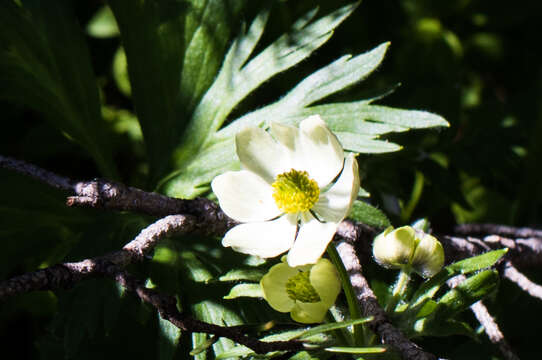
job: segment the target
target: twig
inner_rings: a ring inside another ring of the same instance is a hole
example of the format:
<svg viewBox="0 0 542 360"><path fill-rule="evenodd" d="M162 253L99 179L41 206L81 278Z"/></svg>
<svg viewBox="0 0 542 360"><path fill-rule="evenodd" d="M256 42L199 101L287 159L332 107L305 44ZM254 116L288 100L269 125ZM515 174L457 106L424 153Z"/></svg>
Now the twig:
<svg viewBox="0 0 542 360"><path fill-rule="evenodd" d="M148 192L121 184L99 179L88 181L75 181L48 171L37 166L23 161L0 155L0 166L35 178L55 188L65 190L75 194L68 197L66 202L68 206L100 208L115 210L130 211L160 217L177 214L186 214L196 216L199 223L205 224L199 230L207 234L221 235L238 223L226 216L220 209L218 205L208 199L200 198L189 200L174 198L153 192Z"/></svg>
<svg viewBox="0 0 542 360"><path fill-rule="evenodd" d="M351 283L361 307L364 316L372 316L373 320L368 323L369 328L375 333L380 336L383 342L390 345L398 351L403 359L422 360L437 360L436 356L426 352L417 345L409 340L406 336L392 325L388 320L384 311L379 305L376 297L370 288L366 279L362 274L360 261L357 257L353 246L344 240L340 240L337 245L337 250L349 275Z"/></svg>
<svg viewBox="0 0 542 360"><path fill-rule="evenodd" d="M507 256L513 261L515 265L523 267L540 267L542 264L542 238L522 238L512 239L495 235L485 236L483 240L487 245L488 243L492 248L499 247L506 247L511 250Z"/></svg>
<svg viewBox="0 0 542 360"><path fill-rule="evenodd" d="M494 224L463 224L455 226L454 230L455 233L463 235L487 235L491 234L498 235L506 237L519 238L542 238L542 230L539 230L526 227L516 227Z"/></svg>
<svg viewBox="0 0 542 360"><path fill-rule="evenodd" d="M519 360L519 357L514 353L500 330L498 325L495 321L481 300L470 306L470 307L478 321L484 328L485 332L492 343L498 346L498 347L505 359L510 360ZM452 289L467 278L463 275L459 275L447 281L448 284Z"/></svg>
<svg viewBox="0 0 542 360"><path fill-rule="evenodd" d="M74 187L74 182L67 178L56 174L31 164L9 157L0 155L0 167L12 170L39 180L55 188L69 191L73 191Z"/></svg>
<svg viewBox="0 0 542 360"><path fill-rule="evenodd" d="M153 289L146 288L142 282L124 271L110 271L110 274L114 277L116 281L129 291L135 293L140 299L156 308L162 318L170 322L180 329L192 333L196 332L201 333L205 333L227 338L247 347L259 354L264 354L273 351L299 351L304 349L303 343L297 340L284 341L264 342L246 335L237 327L226 327L203 322L188 316L178 311L175 297L159 293Z"/></svg>
<svg viewBox="0 0 542 360"><path fill-rule="evenodd" d="M263 342L245 335L237 328L224 327L199 321L182 314L176 309L174 297L161 294L154 290L146 288L142 282L120 269L126 265L144 260L153 250L159 240L174 234L185 233L198 229L195 217L188 215L171 215L157 221L142 230L138 236L127 244L119 251L78 262L64 263L19 276L0 283L0 300L23 293L39 290L54 290L62 288L68 288L85 279L107 275L111 276L128 290L134 292L144 301L154 306L159 312L162 317L181 329L190 332L202 332L228 338L253 350L257 353L266 353L272 351L298 351L303 349L303 344L298 341Z"/></svg>
<svg viewBox="0 0 542 360"><path fill-rule="evenodd" d="M508 247L510 251L507 254L507 258L512 261L517 265L523 267L538 267L542 266L542 238L512 239L494 235L487 236L482 239L469 236L465 238L453 236L442 235L438 237L444 248L447 262L451 262L480 254L489 250Z"/></svg>
<svg viewBox="0 0 542 360"><path fill-rule="evenodd" d="M511 262L507 262L504 267L503 276L511 281L515 283L522 289L530 295L539 299L542 300L542 286L539 285L533 282L515 268Z"/></svg>
<svg viewBox="0 0 542 360"><path fill-rule="evenodd" d="M143 229L136 238L124 246L122 250L78 262L70 262L56 265L18 276L0 283L0 300L23 293L40 290L52 290L70 287L87 278L100 276L108 271L110 265L123 267L129 264L141 261L152 252L153 248L160 239L178 233L186 233L195 229L195 221L194 217L182 215L173 215L161 219Z"/></svg>
<svg viewBox="0 0 542 360"><path fill-rule="evenodd" d="M79 182L57 175L34 165L25 162L0 155L0 166L25 174L40 180L53 187L73 192L73 196L68 197L67 202L68 206L81 206L119 210L131 211L156 216L163 216L177 214L186 214L196 216L198 224L203 224L198 231L220 236L237 223L225 215L215 203L207 199L199 198L192 200L178 199L99 179ZM542 238L531 237L507 241L502 237L486 237L482 240L474 237L467 238L447 236L441 236L440 239L444 246L448 261L460 259L478 254L488 249L484 244L489 244L491 248L508 247L512 249L507 256L518 266L542 266ZM351 221L345 220L340 225L337 233L347 239L357 239L356 246L362 262L368 261L370 257L370 244L377 230L369 226ZM518 228L487 224L462 225L456 229L460 232L477 232L490 229L523 235L534 235L542 233L541 230Z"/></svg>

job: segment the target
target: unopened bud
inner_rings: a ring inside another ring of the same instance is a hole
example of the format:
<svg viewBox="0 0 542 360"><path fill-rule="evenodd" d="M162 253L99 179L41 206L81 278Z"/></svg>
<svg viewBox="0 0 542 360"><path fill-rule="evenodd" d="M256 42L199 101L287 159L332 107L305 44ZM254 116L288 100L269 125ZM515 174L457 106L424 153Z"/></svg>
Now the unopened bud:
<svg viewBox="0 0 542 360"><path fill-rule="evenodd" d="M426 278L433 276L442 268L444 261L444 252L442 246L438 240L432 236L408 226L404 226L394 230L390 227L376 237L373 243L373 255L378 264L387 268L410 268L420 275Z"/></svg>
<svg viewBox="0 0 542 360"><path fill-rule="evenodd" d="M414 253L411 264L415 272L416 272L423 277L430 278L440 271L444 263L444 252L441 243L434 237L422 232L418 232L419 242Z"/></svg>
<svg viewBox="0 0 542 360"><path fill-rule="evenodd" d="M415 230L409 226L404 226L394 230L390 227L376 237L373 243L373 255L378 263L382 266L388 268L400 268L403 266L408 264L412 256L416 246L415 237Z"/></svg>

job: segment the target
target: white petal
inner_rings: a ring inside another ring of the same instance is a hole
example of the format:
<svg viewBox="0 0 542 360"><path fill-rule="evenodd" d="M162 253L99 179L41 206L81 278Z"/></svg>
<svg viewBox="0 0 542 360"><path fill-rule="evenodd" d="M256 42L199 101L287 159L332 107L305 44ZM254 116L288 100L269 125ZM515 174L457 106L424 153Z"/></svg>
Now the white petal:
<svg viewBox="0 0 542 360"><path fill-rule="evenodd" d="M288 254L287 260L289 265L292 267L308 264L316 263L325 251L328 245L336 231L338 224L330 222L324 223L320 222L310 215L301 224L298 235L294 244Z"/></svg>
<svg viewBox="0 0 542 360"><path fill-rule="evenodd" d="M277 141L283 145L289 150L293 152L299 145L299 129L295 127L289 125L285 125L278 123L272 122L270 126L270 130L271 134Z"/></svg>
<svg viewBox="0 0 542 360"><path fill-rule="evenodd" d="M315 115L303 120L300 124L300 131L299 142L301 151L296 153L295 165L297 170L304 170L308 172L310 178L314 179L318 184L321 189L329 184L339 173L343 167L344 157L344 153L341 145L334 134L328 129L325 123L319 116Z"/></svg>
<svg viewBox="0 0 542 360"><path fill-rule="evenodd" d="M227 232L222 242L223 246L227 247L231 246L236 251L265 258L270 257L274 257L287 251L292 245L294 241L296 229L295 217L289 216L283 216L273 221L241 224L236 226Z"/></svg>
<svg viewBox="0 0 542 360"><path fill-rule="evenodd" d="M272 196L273 188L261 178L250 171L244 170L240 171L230 171L218 176L212 181L211 186L219 201L221 209L230 217L241 222L263 221L278 217L281 212L276 205L275 201Z"/></svg>
<svg viewBox="0 0 542 360"><path fill-rule="evenodd" d="M350 154L347 158L342 172L336 183L331 186L328 190L320 195L318 202L314 205L313 210L325 221L338 222L342 221L348 214L351 208L353 203L357 196L360 184L358 166L354 154Z"/></svg>
<svg viewBox="0 0 542 360"><path fill-rule="evenodd" d="M253 172L260 176L271 184L277 175L291 169L289 157L284 148L273 139L271 135L262 129L251 127L240 131L236 136L236 152L244 168Z"/></svg>

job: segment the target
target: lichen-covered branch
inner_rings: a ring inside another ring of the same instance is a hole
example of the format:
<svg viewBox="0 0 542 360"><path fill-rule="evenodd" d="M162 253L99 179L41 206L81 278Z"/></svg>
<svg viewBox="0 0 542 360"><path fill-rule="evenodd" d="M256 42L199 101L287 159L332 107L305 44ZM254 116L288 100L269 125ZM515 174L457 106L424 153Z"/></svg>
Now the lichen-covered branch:
<svg viewBox="0 0 542 360"><path fill-rule="evenodd" d="M192 333L205 333L227 338L232 340L251 349L258 354L263 354L274 351L299 351L304 349L303 343L297 340L284 341L264 342L252 337L246 335L237 327L226 327L203 322L186 315L177 309L175 297L163 294L153 289L146 288L141 281L124 271L109 271L115 280L127 290L136 294L140 299L154 307L159 313L162 318L170 322L180 329Z"/></svg>
<svg viewBox="0 0 542 360"><path fill-rule="evenodd" d="M340 240L336 246L340 257L350 278L351 283L361 307L364 316L372 316L373 320L368 323L369 328L381 338L385 344L388 344L398 351L403 359L422 360L437 360L436 356L426 352L417 345L411 341L388 321L385 311L379 305L376 297L362 273L361 265L355 251L353 246L346 241Z"/></svg>
<svg viewBox="0 0 542 360"><path fill-rule="evenodd" d="M503 276L509 280L517 284L519 287L530 295L542 301L542 286L537 284L533 282L523 274L516 269L511 262L507 262L504 267Z"/></svg>
<svg viewBox="0 0 542 360"><path fill-rule="evenodd" d="M120 270L126 265L143 260L151 254L157 242L163 237L177 233L197 232L220 236L237 223L225 215L215 202L202 198L191 200L178 199L99 179L88 181L74 181L25 162L0 155L0 166L30 176L58 189L72 193L67 199L67 206L79 206L136 212L153 216L164 217L142 230L140 234L119 251L79 262L61 264L18 276L0 283L0 299L35 290L51 290L69 287L88 277L109 275L137 294L141 299L156 307L163 317L183 329L189 322L191 331L199 331L227 337L260 353L276 350L292 351L301 349L302 343L282 345L272 349L260 344L240 333L233 333L231 329L186 319L167 301ZM452 236L444 235L439 237L444 247L448 263L493 249L508 247L507 264L504 268L504 276L517 284L531 295L542 299L542 287L533 283L517 270L515 266L542 266L542 230L520 228L491 224L459 225ZM371 243L378 229L346 219L338 226L337 235L349 241L340 241L337 248L347 270L364 314L375 318L368 326L386 343L394 347L404 359L436 359L435 356L424 351L406 337L387 320L384 310L379 306L375 296L361 272L361 265L371 260ZM505 354L507 345L504 340L495 342Z"/></svg>
<svg viewBox="0 0 542 360"><path fill-rule="evenodd" d="M180 233L187 233L196 229L195 217L182 215L172 215L161 219L143 229L137 237L125 245L122 250L82 261L59 264L11 278L0 283L0 300L26 292L42 290L53 290L71 287L77 283L87 278L101 276L108 272L108 266L115 266L123 267L129 264L144 260L152 251L159 240L167 236Z"/></svg>
<svg viewBox="0 0 542 360"><path fill-rule="evenodd" d="M505 338L498 325L495 321L482 301L478 301L470 307L476 318L483 327L486 334L492 343L498 347L505 359L510 360L519 360L519 358L512 350ZM465 275L459 275L454 277L447 282L449 286L453 288L458 285L466 279Z"/></svg>

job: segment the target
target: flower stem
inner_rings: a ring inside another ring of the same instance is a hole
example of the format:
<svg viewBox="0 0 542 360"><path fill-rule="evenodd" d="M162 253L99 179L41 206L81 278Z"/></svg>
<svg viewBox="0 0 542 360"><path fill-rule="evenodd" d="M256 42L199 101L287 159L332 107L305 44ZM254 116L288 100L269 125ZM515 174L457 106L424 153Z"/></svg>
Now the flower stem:
<svg viewBox="0 0 542 360"><path fill-rule="evenodd" d="M347 272L333 243L327 247L327 253L338 272L347 301L351 320L362 318L362 314L355 294ZM364 324L359 324L354 326L354 333L355 341L357 346L364 346L366 337Z"/></svg>
<svg viewBox="0 0 542 360"><path fill-rule="evenodd" d="M394 285L391 299L387 303L385 308L386 312L393 312L395 309L399 300L403 297L408 285L410 278L411 269L406 267L405 267L400 270L397 280Z"/></svg>

